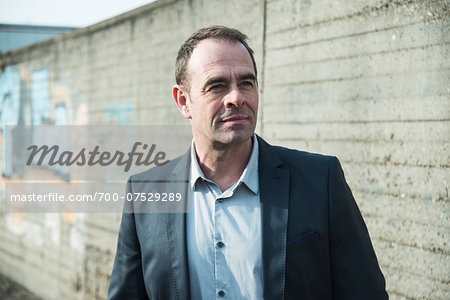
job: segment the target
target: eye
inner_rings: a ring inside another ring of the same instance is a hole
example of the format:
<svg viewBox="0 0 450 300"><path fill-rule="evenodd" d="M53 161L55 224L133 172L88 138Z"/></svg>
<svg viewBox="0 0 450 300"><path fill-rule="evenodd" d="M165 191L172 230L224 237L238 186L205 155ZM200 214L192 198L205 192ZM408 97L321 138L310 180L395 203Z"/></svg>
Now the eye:
<svg viewBox="0 0 450 300"><path fill-rule="evenodd" d="M208 90L209 91L214 92L218 92L222 91L225 87L224 85L219 83L220 84L215 84L211 86Z"/></svg>
<svg viewBox="0 0 450 300"><path fill-rule="evenodd" d="M242 86L247 87L253 87L254 83L253 85L253 82L249 81L244 81L243 83L242 81Z"/></svg>

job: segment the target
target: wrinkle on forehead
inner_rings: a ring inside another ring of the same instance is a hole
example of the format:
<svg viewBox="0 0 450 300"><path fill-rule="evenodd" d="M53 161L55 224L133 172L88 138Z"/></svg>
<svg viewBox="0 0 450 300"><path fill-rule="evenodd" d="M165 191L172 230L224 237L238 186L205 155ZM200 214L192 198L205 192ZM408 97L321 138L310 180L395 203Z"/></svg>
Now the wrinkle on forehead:
<svg viewBox="0 0 450 300"><path fill-rule="evenodd" d="M254 72L253 65L250 55L244 45L239 42L233 42L222 40L207 39L199 43L196 48L195 48L189 61L187 70L192 80L192 76L195 73L203 75L216 76L216 75L223 76L227 74L230 76L231 72L244 73Z"/></svg>

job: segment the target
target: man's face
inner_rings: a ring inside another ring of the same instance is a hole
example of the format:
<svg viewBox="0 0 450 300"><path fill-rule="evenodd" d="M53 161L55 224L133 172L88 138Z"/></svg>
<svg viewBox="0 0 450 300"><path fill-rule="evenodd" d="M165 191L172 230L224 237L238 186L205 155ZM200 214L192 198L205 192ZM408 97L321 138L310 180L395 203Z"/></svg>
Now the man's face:
<svg viewBox="0 0 450 300"><path fill-rule="evenodd" d="M250 55L242 43L208 39L200 42L193 51L187 67L187 80L189 84L189 91L185 91L186 99L186 110L184 114L190 121L196 143L204 143L218 147L222 147L226 145L243 143L252 137L256 124L258 104L258 91L255 73Z"/></svg>

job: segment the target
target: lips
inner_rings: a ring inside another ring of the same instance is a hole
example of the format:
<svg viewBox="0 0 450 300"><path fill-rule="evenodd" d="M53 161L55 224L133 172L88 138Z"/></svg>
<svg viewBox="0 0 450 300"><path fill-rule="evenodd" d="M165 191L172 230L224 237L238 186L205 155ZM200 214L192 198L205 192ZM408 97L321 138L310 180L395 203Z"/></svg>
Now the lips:
<svg viewBox="0 0 450 300"><path fill-rule="evenodd" d="M234 115L225 117L222 118L222 122L234 122L243 121L248 119L248 117L247 115L239 114L238 115Z"/></svg>

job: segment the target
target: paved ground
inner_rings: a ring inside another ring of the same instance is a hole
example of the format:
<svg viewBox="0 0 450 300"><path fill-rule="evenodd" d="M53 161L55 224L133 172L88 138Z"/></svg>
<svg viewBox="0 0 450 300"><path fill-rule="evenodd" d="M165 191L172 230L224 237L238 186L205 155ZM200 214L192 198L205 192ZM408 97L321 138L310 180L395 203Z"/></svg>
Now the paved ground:
<svg viewBox="0 0 450 300"><path fill-rule="evenodd" d="M3 300L43 300L38 297L28 290L19 284L13 281L1 274L0 275L0 299Z"/></svg>

